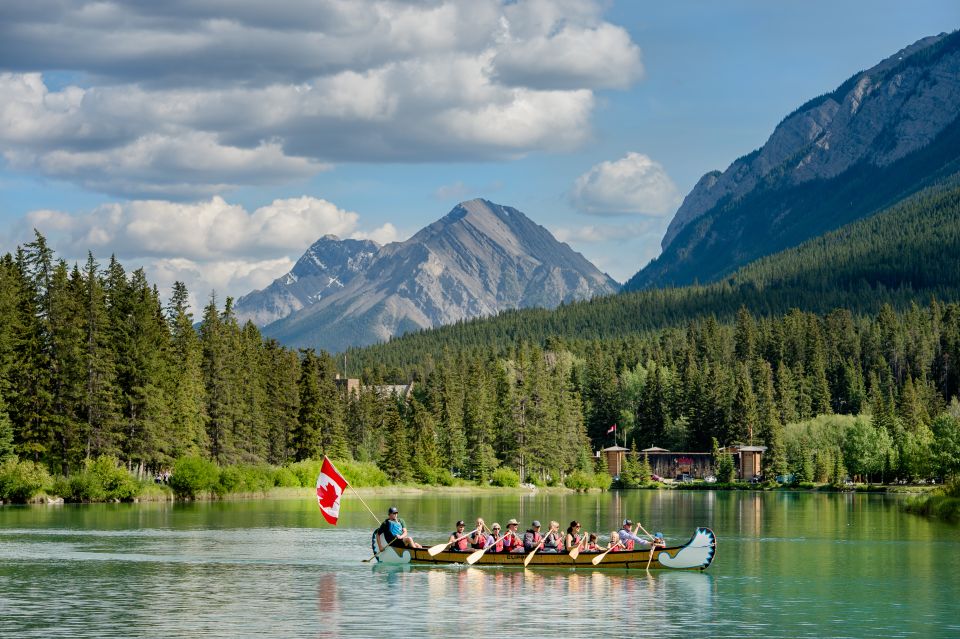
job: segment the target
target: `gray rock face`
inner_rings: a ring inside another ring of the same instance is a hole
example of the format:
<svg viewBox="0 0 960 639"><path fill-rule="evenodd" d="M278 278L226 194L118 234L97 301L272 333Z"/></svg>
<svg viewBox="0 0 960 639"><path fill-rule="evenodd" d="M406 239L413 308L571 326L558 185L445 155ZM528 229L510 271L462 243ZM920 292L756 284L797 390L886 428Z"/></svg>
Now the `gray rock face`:
<svg viewBox="0 0 960 639"><path fill-rule="evenodd" d="M314 243L298 261L290 272L277 279L264 289L252 292L239 298L233 308L240 323L250 320L258 326L264 326L317 302L349 284L355 276L367 268L380 248L378 244L369 240L340 239L334 235L325 235Z"/></svg>
<svg viewBox="0 0 960 639"><path fill-rule="evenodd" d="M517 210L479 199L461 203L443 218L424 228L407 241L384 246L349 283L265 327L264 333L288 345L316 347L336 352L350 346L370 344L405 332L495 314L507 309L534 306L552 308L558 304L616 292L619 285L581 256Z"/></svg>
<svg viewBox="0 0 960 639"><path fill-rule="evenodd" d="M711 172L703 176L679 208L662 241L665 250L681 230L725 199L734 200L747 194L772 175L783 174L791 185L835 177L863 162L880 167L886 166L926 146L957 118L960 101L960 52L955 41L960 37L957 32L922 39L868 70L855 75L833 92L810 101L781 122L761 149L735 161L723 173Z"/></svg>

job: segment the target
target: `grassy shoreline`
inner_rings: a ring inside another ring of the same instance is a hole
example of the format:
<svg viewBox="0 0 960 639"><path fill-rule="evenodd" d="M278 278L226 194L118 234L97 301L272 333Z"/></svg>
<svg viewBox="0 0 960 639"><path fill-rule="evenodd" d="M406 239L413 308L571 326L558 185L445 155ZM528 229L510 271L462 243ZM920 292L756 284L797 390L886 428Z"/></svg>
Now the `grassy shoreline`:
<svg viewBox="0 0 960 639"><path fill-rule="evenodd" d="M737 482L732 484L656 484L635 489L611 489L616 490L697 490L771 492L834 492L894 494L911 494L921 498L936 491L937 487L920 485L914 486L859 485L840 488L826 484L807 486L779 486L757 485ZM366 497L405 495L473 495L496 494L500 495L521 494L568 494L605 492L596 488L578 491L564 487L535 487L528 485L513 487L468 485L440 486L412 484L352 488L360 495ZM129 503L152 502L203 502L228 501L315 499L315 489L308 487L276 487L263 491L200 494L190 499L178 499L169 486L161 484L144 485L144 491L130 500L123 500ZM54 505L66 503L120 503L120 500L93 501L66 501L61 497L41 492L27 503ZM908 511L924 514L920 508L914 507Z"/></svg>

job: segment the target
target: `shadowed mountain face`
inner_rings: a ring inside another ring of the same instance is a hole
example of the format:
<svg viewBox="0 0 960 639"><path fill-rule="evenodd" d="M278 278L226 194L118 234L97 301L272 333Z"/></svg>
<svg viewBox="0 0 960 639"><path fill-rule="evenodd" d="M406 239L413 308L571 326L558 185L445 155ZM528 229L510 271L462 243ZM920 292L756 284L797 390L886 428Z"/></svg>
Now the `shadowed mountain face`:
<svg viewBox="0 0 960 639"><path fill-rule="evenodd" d="M264 289L252 292L239 298L234 305L235 314L241 323L250 320L259 326L263 326L313 304L346 286L359 273L369 265L380 248L378 244L369 240L340 239L333 235L326 235L314 243L297 262L290 272L276 280Z"/></svg>
<svg viewBox="0 0 960 639"><path fill-rule="evenodd" d="M834 91L811 100L782 121L762 148L735 161L725 172L714 171L704 175L683 202L663 239L663 254L629 280L624 291L718 280L749 261L797 245L805 240L869 215L960 170L960 31L922 39L866 71L854 75Z"/></svg>
<svg viewBox="0 0 960 639"><path fill-rule="evenodd" d="M321 269L308 286L295 287L304 280L293 271L263 290L243 297L238 303L238 314L247 311L245 301L270 291L271 303L261 299L260 307L279 311L286 304L292 311L262 328L264 334L290 346L319 348L335 352L350 346L371 344L406 332L524 307L552 307L568 302L616 292L618 284L565 244L557 241L544 227L537 225L518 210L478 199L462 203L445 216L403 242L389 244L368 255L368 247L344 249L339 264L359 264L356 270L344 267ZM335 277L340 285L319 285ZM314 297L307 299L300 294L314 290ZM310 261L307 254L297 264ZM323 254L327 255L333 250L327 246ZM293 298L301 305L294 309Z"/></svg>

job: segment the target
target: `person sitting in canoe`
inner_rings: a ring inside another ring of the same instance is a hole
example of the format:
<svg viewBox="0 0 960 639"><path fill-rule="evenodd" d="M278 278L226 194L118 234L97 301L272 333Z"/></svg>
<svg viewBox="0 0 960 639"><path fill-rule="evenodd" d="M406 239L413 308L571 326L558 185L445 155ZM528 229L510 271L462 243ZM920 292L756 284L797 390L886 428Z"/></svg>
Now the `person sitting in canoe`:
<svg viewBox="0 0 960 639"><path fill-rule="evenodd" d="M622 527L618 532L620 539L623 543L626 550L634 550L635 544L640 545L649 545L649 541L640 537L633 533L633 522L629 519L624 519Z"/></svg>
<svg viewBox="0 0 960 639"><path fill-rule="evenodd" d="M559 530L559 523L555 521L551 521L549 531L545 536L543 545L540 552L545 553L558 553L564 550L563 539Z"/></svg>
<svg viewBox="0 0 960 639"><path fill-rule="evenodd" d="M450 550L460 552L465 552L470 550L470 536L464 533L465 524L463 520L456 521L456 529L450 536L448 542Z"/></svg>
<svg viewBox="0 0 960 639"><path fill-rule="evenodd" d="M481 548L491 548L490 552L496 553L503 551L504 542L504 538L501 534L501 525L495 521L490 528L490 533L485 535L484 544Z"/></svg>
<svg viewBox="0 0 960 639"><path fill-rule="evenodd" d="M473 549L483 549L487 544L486 524L482 518L477 518L477 524L474 532L470 534L469 538L470 544Z"/></svg>
<svg viewBox="0 0 960 639"><path fill-rule="evenodd" d="M531 528L526 531L523 537L523 551L529 553L539 546L543 536L540 533L541 524L538 520L534 520L531 525Z"/></svg>
<svg viewBox="0 0 960 639"><path fill-rule="evenodd" d="M590 533L589 538L586 544L585 552L600 552L600 548L598 544L598 537L596 533Z"/></svg>
<svg viewBox="0 0 960 639"><path fill-rule="evenodd" d="M617 531L612 531L610 537L610 541L606 549L610 552L617 552L621 551L624 547L624 546Z"/></svg>
<svg viewBox="0 0 960 639"><path fill-rule="evenodd" d="M568 527L565 539L565 547L570 551L579 546L582 550L586 543L586 537L580 533L581 525L577 520L572 521Z"/></svg>
<svg viewBox="0 0 960 639"><path fill-rule="evenodd" d="M522 553L524 550L523 540L518 532L519 521L512 518L507 523L507 531L504 535L503 540L503 552L516 553Z"/></svg>
<svg viewBox="0 0 960 639"><path fill-rule="evenodd" d="M381 545L379 539L381 534L387 545L398 547L422 548L422 546L412 540L407 531L404 520L399 518L398 510L396 506L391 506L388 511L388 517L377 530L377 541L379 547Z"/></svg>

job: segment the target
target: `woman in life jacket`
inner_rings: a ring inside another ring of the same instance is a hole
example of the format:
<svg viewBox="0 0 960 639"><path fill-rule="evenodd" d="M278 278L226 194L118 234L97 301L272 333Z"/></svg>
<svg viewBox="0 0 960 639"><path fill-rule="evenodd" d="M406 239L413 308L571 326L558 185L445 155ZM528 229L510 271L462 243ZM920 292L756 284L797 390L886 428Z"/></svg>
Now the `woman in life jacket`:
<svg viewBox="0 0 960 639"><path fill-rule="evenodd" d="M563 539L559 529L559 523L555 521L551 521L549 531L544 538L543 546L540 552L547 553L557 553L563 551L564 547L563 543Z"/></svg>
<svg viewBox="0 0 960 639"><path fill-rule="evenodd" d="M482 518L478 518L475 531L469 536L470 544L474 549L482 549L486 547L487 543L486 525Z"/></svg>
<svg viewBox="0 0 960 639"><path fill-rule="evenodd" d="M501 525L495 521L490 528L490 534L485 536L485 543L484 547L491 547L490 552L496 553L503 552L504 546L504 538L501 534Z"/></svg>
<svg viewBox="0 0 960 639"><path fill-rule="evenodd" d="M450 536L448 543L451 551L465 552L470 549L470 536L464 533L465 524L463 520L459 520L456 524L456 529Z"/></svg>
<svg viewBox="0 0 960 639"><path fill-rule="evenodd" d="M565 540L565 547L571 551L577 547L583 547L585 544L585 535L580 533L581 523L575 520L569 523Z"/></svg>

